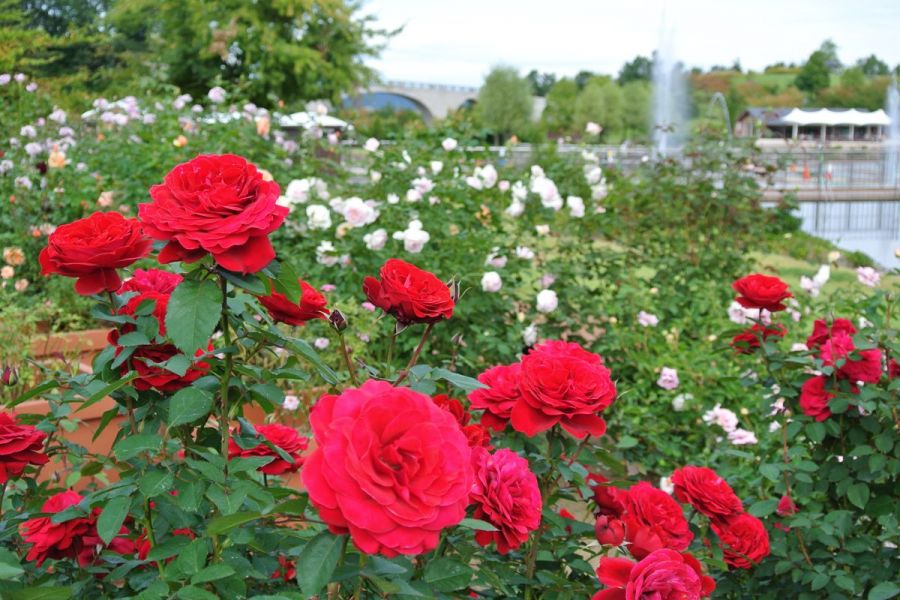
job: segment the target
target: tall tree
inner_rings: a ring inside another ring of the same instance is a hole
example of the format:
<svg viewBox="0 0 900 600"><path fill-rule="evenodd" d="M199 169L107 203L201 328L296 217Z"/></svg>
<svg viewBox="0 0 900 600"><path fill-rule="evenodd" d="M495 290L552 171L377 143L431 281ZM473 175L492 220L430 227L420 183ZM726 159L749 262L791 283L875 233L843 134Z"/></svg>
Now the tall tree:
<svg viewBox="0 0 900 600"><path fill-rule="evenodd" d="M532 91L533 95L543 97L547 95L549 91L556 81L556 75L553 73L541 73L533 69L526 76L526 78L532 86Z"/></svg>
<svg viewBox="0 0 900 600"><path fill-rule="evenodd" d="M825 62L830 71L834 71L840 69L842 65L837 53L838 52L838 48L835 42L830 39L826 39L820 46L818 50L820 52L824 55Z"/></svg>
<svg viewBox="0 0 900 600"><path fill-rule="evenodd" d="M618 74L618 84L623 85L633 81L650 81L652 78L652 60L647 57L639 55L631 61L625 63L620 70Z"/></svg>
<svg viewBox="0 0 900 600"><path fill-rule="evenodd" d="M856 64L863 72L866 76L881 76L890 74L890 70L887 64L878 58L874 53L869 56L858 60Z"/></svg>
<svg viewBox="0 0 900 600"><path fill-rule="evenodd" d="M357 0L320 2L304 0L280 0L276 2L247 2L243 0L118 0L111 13L111 23L130 37L143 39L148 52L165 65L168 81L197 96L221 81L240 88L257 103L270 103L278 99L292 100L322 98L335 100L373 77L372 71L363 62L363 57L377 55L390 32L371 28L372 17L359 16L360 5Z"/></svg>
<svg viewBox="0 0 900 600"><path fill-rule="evenodd" d="M819 50L813 52L798 74L795 79L795 85L801 90L813 94L828 87L830 83L830 70L827 63L828 59L827 54Z"/></svg>
<svg viewBox="0 0 900 600"><path fill-rule="evenodd" d="M623 107L622 114L622 125L625 138L640 138L647 136L650 119L650 108L651 88L649 82L641 80L634 80L622 86Z"/></svg>
<svg viewBox="0 0 900 600"><path fill-rule="evenodd" d="M621 136L623 129L624 100L622 90L608 76L594 76L585 86L578 96L575 106L574 123L578 131L583 131L586 124L590 121L598 123L604 127L603 136L607 139L616 140Z"/></svg>
<svg viewBox="0 0 900 600"><path fill-rule="evenodd" d="M563 78L555 83L550 89L547 95L547 103L542 115L542 120L547 131L554 134L564 135L571 132L573 127L575 104L578 92L577 84L571 78Z"/></svg>
<svg viewBox="0 0 900 600"><path fill-rule="evenodd" d="M530 122L533 106L531 87L527 79L520 77L515 69L511 67L498 66L493 68L486 78L479 92L476 110L483 126L492 132L495 142L499 143L515 132L523 130Z"/></svg>
<svg viewBox="0 0 900 600"><path fill-rule="evenodd" d="M574 80L579 90L582 90L591 78L595 75L593 72L585 70L581 70L575 76Z"/></svg>

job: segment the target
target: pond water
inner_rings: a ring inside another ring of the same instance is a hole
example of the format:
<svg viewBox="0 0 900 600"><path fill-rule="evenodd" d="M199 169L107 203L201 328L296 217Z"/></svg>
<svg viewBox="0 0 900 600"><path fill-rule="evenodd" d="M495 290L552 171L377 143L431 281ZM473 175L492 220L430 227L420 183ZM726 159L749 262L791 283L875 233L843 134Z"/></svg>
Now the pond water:
<svg viewBox="0 0 900 600"><path fill-rule="evenodd" d="M895 255L895 251L900 248L900 201L855 201L845 202L824 201L820 202L801 202L796 215L802 218L802 230L806 232L828 240L845 249L864 252L883 267L891 269L900 269L900 259Z"/></svg>

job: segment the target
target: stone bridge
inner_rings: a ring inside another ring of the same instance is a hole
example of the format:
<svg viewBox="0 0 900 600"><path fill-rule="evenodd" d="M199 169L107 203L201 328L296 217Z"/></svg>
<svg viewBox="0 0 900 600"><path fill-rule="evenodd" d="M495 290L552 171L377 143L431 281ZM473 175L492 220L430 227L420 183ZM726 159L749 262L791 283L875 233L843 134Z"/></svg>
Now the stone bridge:
<svg viewBox="0 0 900 600"><path fill-rule="evenodd" d="M429 122L434 118L445 118L450 112L476 102L479 88L475 87L401 81L387 81L382 83L372 85L366 90L362 90L359 96L351 101L354 105L364 106L375 110L386 107L414 110L420 113L425 121Z"/></svg>

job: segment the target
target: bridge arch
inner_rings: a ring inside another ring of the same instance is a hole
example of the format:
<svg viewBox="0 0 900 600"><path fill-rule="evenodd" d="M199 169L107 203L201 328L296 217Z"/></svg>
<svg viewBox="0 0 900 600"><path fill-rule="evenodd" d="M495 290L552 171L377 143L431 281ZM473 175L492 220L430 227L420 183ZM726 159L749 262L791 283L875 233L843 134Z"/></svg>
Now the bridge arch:
<svg viewBox="0 0 900 600"><path fill-rule="evenodd" d="M368 90L349 100L348 104L358 108L365 108L374 111L380 110L386 108L391 108L395 110L409 110L414 111L420 114L426 123L431 121L434 115L424 103L408 94L397 93L396 91Z"/></svg>

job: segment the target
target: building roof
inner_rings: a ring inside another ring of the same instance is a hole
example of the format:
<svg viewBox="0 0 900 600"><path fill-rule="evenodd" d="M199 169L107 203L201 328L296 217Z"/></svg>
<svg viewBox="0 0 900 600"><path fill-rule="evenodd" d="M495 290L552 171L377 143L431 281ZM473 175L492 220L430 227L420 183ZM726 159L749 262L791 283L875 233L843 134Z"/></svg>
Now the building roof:
<svg viewBox="0 0 900 600"><path fill-rule="evenodd" d="M874 111L864 111L856 109L804 109L794 108L790 112L771 122L767 122L767 125L796 125L800 126L821 125L830 126L843 125L864 126L877 125L886 126L891 124L890 117L881 109Z"/></svg>

